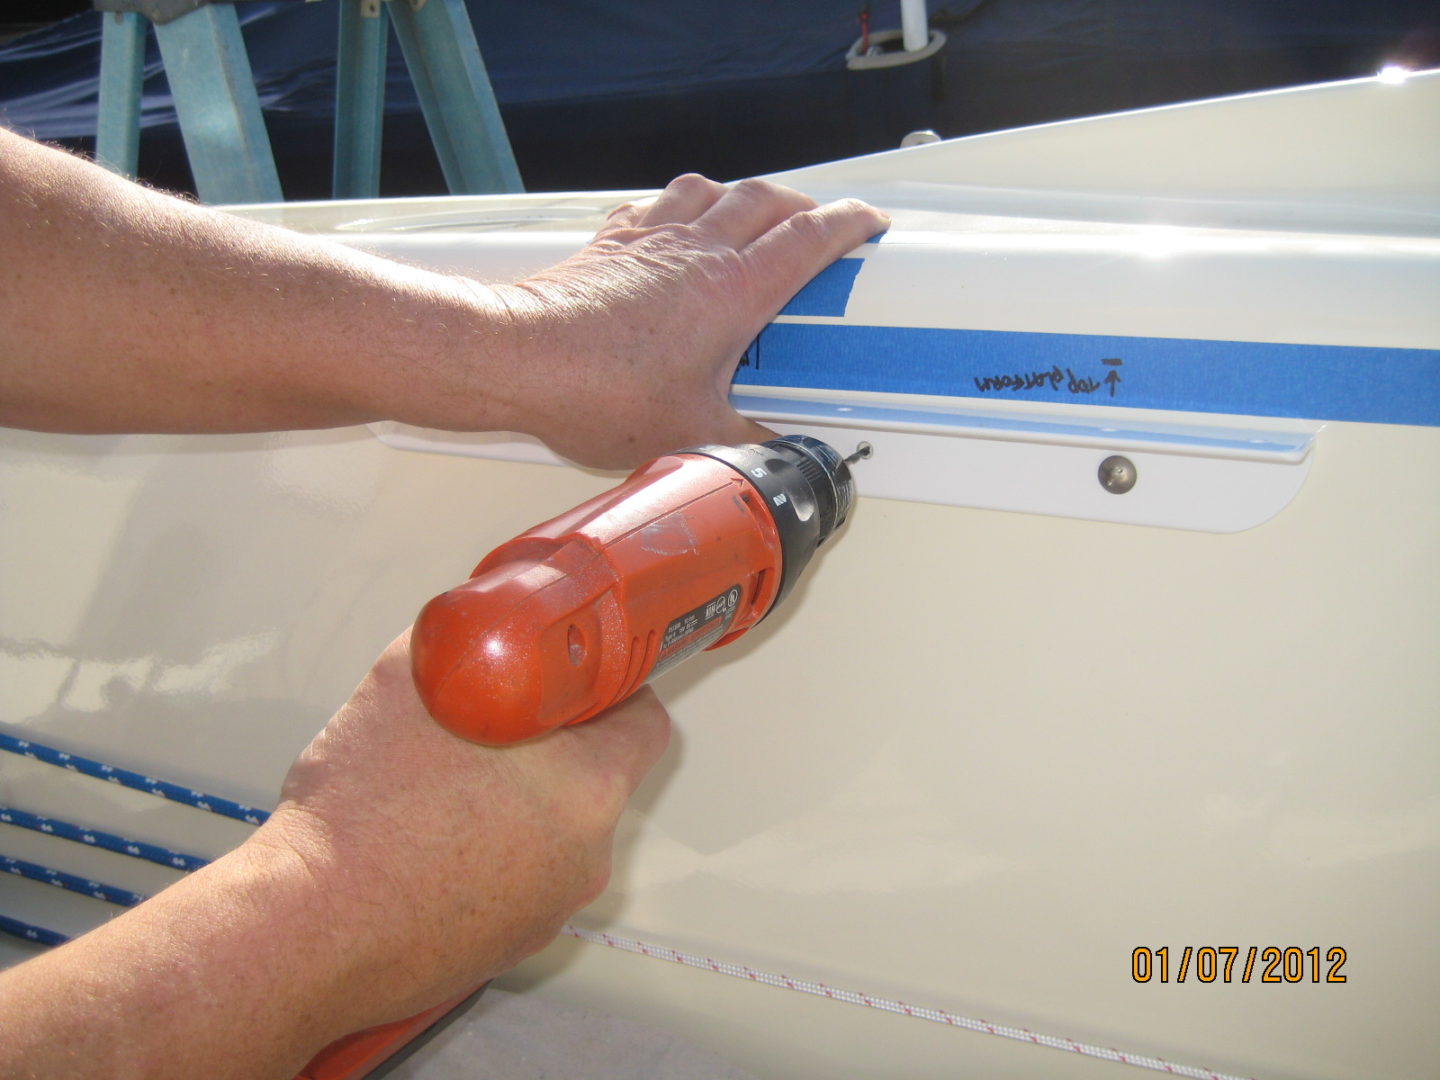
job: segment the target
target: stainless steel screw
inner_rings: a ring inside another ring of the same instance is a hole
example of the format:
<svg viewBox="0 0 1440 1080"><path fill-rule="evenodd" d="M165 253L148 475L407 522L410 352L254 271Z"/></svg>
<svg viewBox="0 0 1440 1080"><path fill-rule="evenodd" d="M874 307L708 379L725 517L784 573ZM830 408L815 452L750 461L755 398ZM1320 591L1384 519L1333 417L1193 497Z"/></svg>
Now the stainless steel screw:
<svg viewBox="0 0 1440 1080"><path fill-rule="evenodd" d="M1106 491L1117 495L1129 492L1135 485L1138 478L1138 473L1134 464L1126 457L1119 455L1112 455L1104 460L1099 466L1098 475L1099 481Z"/></svg>

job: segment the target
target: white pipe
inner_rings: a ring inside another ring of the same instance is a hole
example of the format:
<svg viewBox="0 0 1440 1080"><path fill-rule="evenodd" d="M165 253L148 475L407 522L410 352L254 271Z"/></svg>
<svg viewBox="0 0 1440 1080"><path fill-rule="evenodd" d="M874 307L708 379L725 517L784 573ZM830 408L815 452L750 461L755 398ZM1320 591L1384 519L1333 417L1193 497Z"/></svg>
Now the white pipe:
<svg viewBox="0 0 1440 1080"><path fill-rule="evenodd" d="M925 0L901 0L901 10L903 45L906 52L915 52L925 48L929 41L928 16Z"/></svg>

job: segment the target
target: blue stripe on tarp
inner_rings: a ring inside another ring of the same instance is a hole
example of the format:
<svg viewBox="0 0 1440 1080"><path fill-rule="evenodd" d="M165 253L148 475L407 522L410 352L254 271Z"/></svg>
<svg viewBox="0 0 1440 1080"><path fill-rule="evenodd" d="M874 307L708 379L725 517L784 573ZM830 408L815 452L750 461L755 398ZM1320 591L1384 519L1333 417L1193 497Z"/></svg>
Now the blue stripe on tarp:
<svg viewBox="0 0 1440 1080"><path fill-rule="evenodd" d="M865 260L859 258L842 258L826 267L786 304L779 314L783 315L843 317L857 276Z"/></svg>
<svg viewBox="0 0 1440 1080"><path fill-rule="evenodd" d="M966 398L1078 403L1193 412L1435 426L1440 426L1440 350L1287 344L1140 337L821 324L775 323L766 328L747 352L736 378L737 384L937 395Z"/></svg>
<svg viewBox="0 0 1440 1080"><path fill-rule="evenodd" d="M0 732L0 750L6 751L141 791L163 798L255 825L263 823L268 817L267 811L218 796L128 770Z"/></svg>
<svg viewBox="0 0 1440 1080"><path fill-rule="evenodd" d="M0 914L0 932L22 939L53 947L66 943L71 939L66 935Z"/></svg>

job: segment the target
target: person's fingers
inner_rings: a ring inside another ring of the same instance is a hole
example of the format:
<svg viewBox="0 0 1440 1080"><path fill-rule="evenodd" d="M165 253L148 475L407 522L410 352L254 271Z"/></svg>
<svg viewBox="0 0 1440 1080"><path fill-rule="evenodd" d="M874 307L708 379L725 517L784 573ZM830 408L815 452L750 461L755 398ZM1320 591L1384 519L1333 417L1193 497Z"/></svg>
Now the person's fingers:
<svg viewBox="0 0 1440 1080"><path fill-rule="evenodd" d="M651 687L645 686L629 698L587 722L563 729L555 735L574 740L575 750L583 757L586 769L616 778L625 797L634 791L668 746L671 719Z"/></svg>
<svg viewBox="0 0 1440 1080"><path fill-rule="evenodd" d="M636 226L639 220L655 204L656 196L644 199L624 203L610 211L606 216L605 222L599 231L603 235L607 230L632 228Z"/></svg>
<svg viewBox="0 0 1440 1080"><path fill-rule="evenodd" d="M880 211L858 200L843 200L791 215L746 247L744 253L754 278L774 295L790 297L832 262L889 227L889 217Z"/></svg>
<svg viewBox="0 0 1440 1080"><path fill-rule="evenodd" d="M795 190L761 180L746 180L737 184L695 221L697 228L740 251L795 214L813 209L817 205L813 199Z"/></svg>
<svg viewBox="0 0 1440 1080"><path fill-rule="evenodd" d="M688 224L700 216L725 195L729 189L725 185L696 174L685 174L675 179L658 195L625 203L610 212L600 232L601 236L621 230L642 229L668 224Z"/></svg>
<svg viewBox="0 0 1440 1080"><path fill-rule="evenodd" d="M652 227L668 224L687 224L693 222L726 196L729 190L725 185L696 174L686 174L673 180L656 200L650 204L635 222L641 227Z"/></svg>

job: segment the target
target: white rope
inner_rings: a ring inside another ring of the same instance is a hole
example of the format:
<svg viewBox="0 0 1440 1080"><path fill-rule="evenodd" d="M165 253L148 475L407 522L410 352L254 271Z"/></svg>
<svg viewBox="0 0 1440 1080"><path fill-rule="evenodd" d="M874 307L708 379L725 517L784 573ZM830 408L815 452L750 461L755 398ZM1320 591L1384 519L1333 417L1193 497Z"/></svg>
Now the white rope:
<svg viewBox="0 0 1440 1080"><path fill-rule="evenodd" d="M764 971L629 938L567 925L562 932L578 939L620 950L786 989L1019 1041L1195 1080L1251 1080L1203 1068L1184 1065L1145 1055L1124 1053L1116 1049L1081 1043L1069 1038L1036 1033L1029 1030L962 1016L938 1009L915 1005Z"/></svg>

